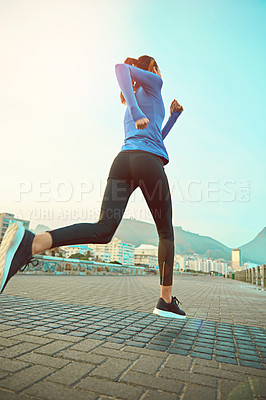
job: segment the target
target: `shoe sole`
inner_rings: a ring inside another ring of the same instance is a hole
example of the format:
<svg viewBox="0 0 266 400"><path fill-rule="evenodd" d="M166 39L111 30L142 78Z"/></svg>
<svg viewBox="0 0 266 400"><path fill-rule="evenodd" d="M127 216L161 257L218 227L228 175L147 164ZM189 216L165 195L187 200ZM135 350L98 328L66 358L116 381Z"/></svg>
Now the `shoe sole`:
<svg viewBox="0 0 266 400"><path fill-rule="evenodd" d="M155 310L154 308L153 313L159 316L163 317L172 318L181 319L185 319L188 317L185 315L186 316L178 314L171 312L161 310L155 307Z"/></svg>
<svg viewBox="0 0 266 400"><path fill-rule="evenodd" d="M0 249L0 293L2 293L5 284L7 279L12 261L15 254L23 238L25 231L25 229L23 225L16 222L11 224L6 231L1 244Z"/></svg>

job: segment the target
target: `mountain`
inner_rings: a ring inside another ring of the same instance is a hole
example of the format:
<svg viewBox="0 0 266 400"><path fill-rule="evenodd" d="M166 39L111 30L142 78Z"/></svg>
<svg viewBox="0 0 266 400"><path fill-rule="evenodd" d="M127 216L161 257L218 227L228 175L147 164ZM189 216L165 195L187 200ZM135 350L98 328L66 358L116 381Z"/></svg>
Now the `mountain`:
<svg viewBox="0 0 266 400"><path fill-rule="evenodd" d="M190 255L196 253L202 256L213 258L215 259L222 258L228 261L231 259L231 249L220 242L210 237L197 234L184 230L180 227L174 227L175 245L175 252L179 254ZM150 244L158 246L158 236L155 224L140 221L133 219L127 219L123 218L114 236L118 238L124 242L131 243L138 247L142 244ZM250 262L258 264L266 264L266 226L252 241L251 241L239 247L241 251L242 261L245 262ZM44 225L39 225L32 231L36 234L50 230L50 228Z"/></svg>
<svg viewBox="0 0 266 400"><path fill-rule="evenodd" d="M179 254L191 254L196 253L203 256L217 259L218 258L223 258L228 261L231 259L231 249L221 243L220 242L209 237L185 231L180 227L174 227L175 245L175 251ZM137 246L143 243L147 244L158 245L158 236L155 224L152 224L132 219L122 219L122 220L115 234L116 237L125 242L131 243Z"/></svg>
<svg viewBox="0 0 266 400"><path fill-rule="evenodd" d="M243 260L247 260L254 263L261 264L266 264L266 227L263 228L263 229L254 239L247 243L239 247L241 251L242 257Z"/></svg>

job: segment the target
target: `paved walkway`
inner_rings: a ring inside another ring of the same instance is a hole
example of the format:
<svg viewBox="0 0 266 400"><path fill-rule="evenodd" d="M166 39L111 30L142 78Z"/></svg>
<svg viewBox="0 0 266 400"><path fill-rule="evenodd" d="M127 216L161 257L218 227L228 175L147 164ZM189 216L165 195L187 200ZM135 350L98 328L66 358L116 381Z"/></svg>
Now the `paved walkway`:
<svg viewBox="0 0 266 400"><path fill-rule="evenodd" d="M183 321L155 317L151 312L158 298L158 277L100 277L34 276L18 275L13 278L0 298L0 399L98 399L138 399L142 400L193 399L238 400L264 398L263 383L266 352L263 307L265 303L265 292L251 285L218 277L187 277L175 277L174 293L182 302L182 308L187 311L188 319Z"/></svg>

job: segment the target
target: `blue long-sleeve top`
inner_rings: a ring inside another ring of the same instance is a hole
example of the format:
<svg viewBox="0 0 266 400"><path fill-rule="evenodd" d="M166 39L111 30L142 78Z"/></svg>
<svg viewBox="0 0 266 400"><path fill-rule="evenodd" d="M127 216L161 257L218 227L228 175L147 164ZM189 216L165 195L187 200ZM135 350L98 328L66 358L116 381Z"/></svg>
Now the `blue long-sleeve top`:
<svg viewBox="0 0 266 400"><path fill-rule="evenodd" d="M126 64L116 64L115 69L118 82L127 104L124 120L125 139L121 151L128 150L143 150L157 155L162 158L165 166L169 161L169 157L163 141L173 126L181 112L173 112L162 130L162 125L165 115L165 110L161 92L163 82L161 77L154 73ZM146 129L137 129L135 125L136 121L143 118L149 118L149 123ZM132 84L132 78L139 86L135 95Z"/></svg>

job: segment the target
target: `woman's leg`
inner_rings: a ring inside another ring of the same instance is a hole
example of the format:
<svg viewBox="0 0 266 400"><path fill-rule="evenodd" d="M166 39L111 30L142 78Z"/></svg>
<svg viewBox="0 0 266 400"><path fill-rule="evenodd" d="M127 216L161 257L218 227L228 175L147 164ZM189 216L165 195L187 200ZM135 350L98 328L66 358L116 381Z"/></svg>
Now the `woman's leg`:
<svg viewBox="0 0 266 400"><path fill-rule="evenodd" d="M139 178L139 185L142 191L148 206L154 219L159 237L158 259L160 274L161 297L169 304L172 300L172 283L173 275L174 253L174 234L172 222L172 209L171 196L168 181L163 167L158 157L151 155L146 155L139 154L134 156L134 163L132 163L132 174L135 180Z"/></svg>
<svg viewBox="0 0 266 400"><path fill-rule="evenodd" d="M127 158L118 155L115 159L111 167L108 178L102 202L99 220L97 223L79 223L57 229L35 236L33 243L33 254L55 247L66 245L98 243L108 243L112 238L123 216L127 204L131 194L136 188L134 183L127 173ZM119 178L118 171L121 171Z"/></svg>
<svg viewBox="0 0 266 400"><path fill-rule="evenodd" d="M32 256L41 251L54 247L70 244L95 243L108 243L114 234L121 220L130 196L136 187L133 181L127 176L128 167L127 158L118 155L114 161L110 170L102 203L99 221L96 223L80 223L49 231L48 233L40 235L35 235L30 231L25 229L22 224L14 223L7 230L0 247L0 293L2 293L8 282L22 267L27 266L32 260ZM113 166L117 172L115 176ZM123 172L119 175L120 169Z"/></svg>
<svg viewBox="0 0 266 400"><path fill-rule="evenodd" d="M128 182L112 178L108 178L104 196L102 203L99 221L96 223L80 223L52 230L47 233L36 235L33 241L33 254L36 254L47 249L65 245L97 243L108 243L112 238L122 218L131 193L134 191L135 187Z"/></svg>

